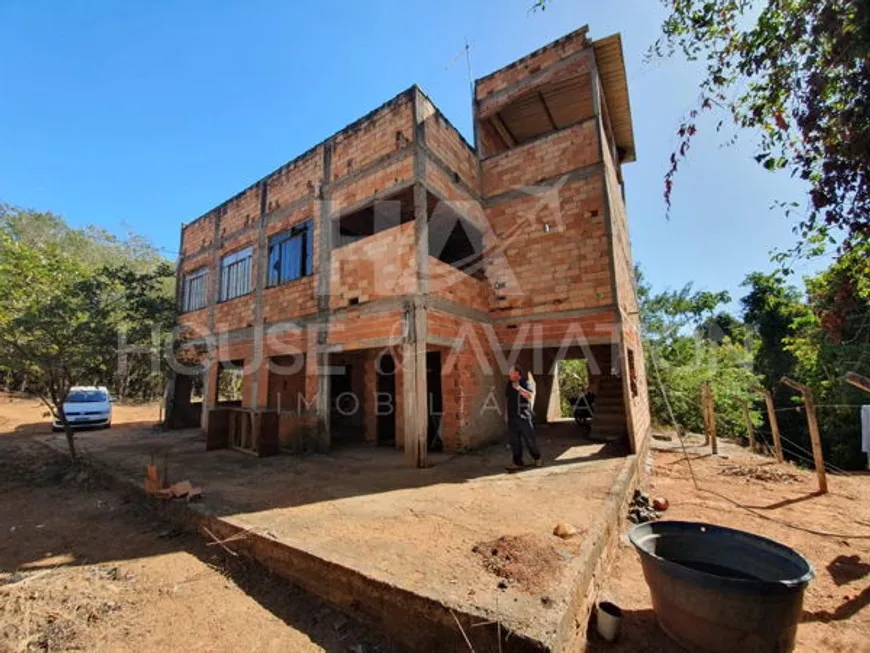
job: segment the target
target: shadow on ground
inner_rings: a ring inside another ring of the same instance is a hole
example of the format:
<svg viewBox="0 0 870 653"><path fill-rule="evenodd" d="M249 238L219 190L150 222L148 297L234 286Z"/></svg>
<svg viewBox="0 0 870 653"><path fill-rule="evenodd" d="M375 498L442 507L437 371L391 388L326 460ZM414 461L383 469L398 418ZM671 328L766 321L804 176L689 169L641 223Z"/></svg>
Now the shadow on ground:
<svg viewBox="0 0 870 653"><path fill-rule="evenodd" d="M197 536L185 533L168 525L136 501L126 501L102 487L98 479L81 466L72 466L64 456L51 452L28 437L19 435L0 438L0 525L0 588L35 573L45 574L60 569L91 565L122 565L127 561L184 552L199 559L201 573L221 575L291 628L301 631L324 650L345 653L354 642L364 642L366 651L393 651L397 649L382 637L353 622L314 596L271 574L258 564L210 545ZM167 578L170 584L180 585L198 580L194 578ZM205 636L208 624L201 624Z"/></svg>
<svg viewBox="0 0 870 653"><path fill-rule="evenodd" d="M591 618L587 635L587 653L657 653L684 651L666 635L657 624L654 612L649 609L644 610L624 610L618 638L614 643L606 642L598 633L595 615Z"/></svg>

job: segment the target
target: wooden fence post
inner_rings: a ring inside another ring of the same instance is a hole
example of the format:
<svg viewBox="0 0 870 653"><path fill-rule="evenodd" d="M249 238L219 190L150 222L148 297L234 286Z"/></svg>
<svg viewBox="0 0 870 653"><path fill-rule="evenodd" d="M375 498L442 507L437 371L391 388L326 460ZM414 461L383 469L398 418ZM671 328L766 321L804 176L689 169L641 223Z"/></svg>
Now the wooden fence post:
<svg viewBox="0 0 870 653"><path fill-rule="evenodd" d="M781 382L786 385L796 390L802 394L804 401L810 435L812 444L813 454L818 480L819 489L820 493L825 494L828 492L820 432L819 431L812 390L808 387L793 380L787 377L782 377Z"/></svg>
<svg viewBox="0 0 870 653"><path fill-rule="evenodd" d="M707 392L706 382L702 382L700 389L700 394L702 413L704 435L705 439L702 446L706 446L710 444L710 421L707 407L706 390Z"/></svg>
<svg viewBox="0 0 870 653"><path fill-rule="evenodd" d="M781 438L772 393L764 388L757 387L753 389L763 396L765 401L769 420L774 443L774 450L777 461L781 463L784 462L782 450Z"/></svg>
<svg viewBox="0 0 870 653"><path fill-rule="evenodd" d="M845 381L850 384L866 392L870 393L870 378L865 377L853 372L848 372L845 377Z"/></svg>
<svg viewBox="0 0 870 653"><path fill-rule="evenodd" d="M747 401L741 399L741 403L743 408L744 416L746 423L750 449L754 453L758 453L759 448L757 445L755 435L754 426L751 419L751 415L749 405Z"/></svg>
<svg viewBox="0 0 870 653"><path fill-rule="evenodd" d="M703 411L705 418L705 434L710 441L712 454L718 454L718 447L715 418L715 409L712 388L712 384L709 380L702 383L702 395Z"/></svg>

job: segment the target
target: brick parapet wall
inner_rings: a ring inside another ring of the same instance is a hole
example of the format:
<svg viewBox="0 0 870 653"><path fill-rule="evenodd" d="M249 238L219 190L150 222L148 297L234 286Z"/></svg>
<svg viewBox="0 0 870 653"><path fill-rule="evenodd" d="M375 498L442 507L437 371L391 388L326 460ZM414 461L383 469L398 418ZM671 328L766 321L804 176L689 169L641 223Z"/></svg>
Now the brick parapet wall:
<svg viewBox="0 0 870 653"><path fill-rule="evenodd" d="M551 180L567 172L592 165L600 161L597 123L593 118L482 160L482 194L488 198L512 191L540 185L545 180ZM544 188L526 192L540 193Z"/></svg>
<svg viewBox="0 0 870 653"><path fill-rule="evenodd" d="M560 316L544 317L531 321L499 321L493 325L496 340L504 350L516 350L543 345L573 347L589 343L615 342L618 338L619 330L616 310L603 310L578 316Z"/></svg>
<svg viewBox="0 0 870 653"><path fill-rule="evenodd" d="M429 261L429 294L448 300L457 304L485 312L489 311L493 303L494 295L492 287L488 281L478 279L450 265L430 256Z"/></svg>
<svg viewBox="0 0 870 653"><path fill-rule="evenodd" d="M559 79L565 69L570 67L571 75L589 71L593 62L592 49L583 31L577 31L550 45L486 77L477 80L475 84L475 96L480 114L485 116L490 108L497 110L496 101L500 106L503 98L512 98L526 91L525 84L534 84Z"/></svg>
<svg viewBox="0 0 870 653"><path fill-rule="evenodd" d="M322 144L308 152L301 157L281 167L266 178L267 192L267 212L270 216L304 198L316 199L320 189L324 172L323 167L324 149Z"/></svg>
<svg viewBox="0 0 870 653"><path fill-rule="evenodd" d="M332 169L331 185L350 175L382 160L398 150L405 148L413 139L413 101L411 95L403 95L393 102L377 110L363 122L337 134L333 139Z"/></svg>
<svg viewBox="0 0 870 653"><path fill-rule="evenodd" d="M348 306L353 299L361 305L376 299L413 294L417 288L417 279L415 273L415 235L413 222L409 222L333 250L331 259L330 306L332 310Z"/></svg>
<svg viewBox="0 0 870 653"><path fill-rule="evenodd" d="M458 178L453 181L460 181L476 192L479 188L479 170L477 154L465 141L461 135L440 112L429 99L424 97L422 100L425 147L447 167Z"/></svg>

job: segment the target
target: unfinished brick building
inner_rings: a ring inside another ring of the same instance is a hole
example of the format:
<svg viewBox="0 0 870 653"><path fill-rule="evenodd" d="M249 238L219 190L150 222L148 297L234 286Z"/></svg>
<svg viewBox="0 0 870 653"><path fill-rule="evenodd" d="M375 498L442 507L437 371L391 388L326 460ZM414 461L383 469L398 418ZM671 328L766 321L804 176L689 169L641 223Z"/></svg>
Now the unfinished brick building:
<svg viewBox="0 0 870 653"><path fill-rule="evenodd" d="M543 420L555 413L555 362L571 358L586 358L599 398L591 436L625 440L636 451L647 436L650 422L621 171L636 156L620 36L591 41L584 27L477 81L473 100L475 147L471 146L416 85L182 228L178 275L180 324L190 344L209 343L210 363L203 375L201 422L212 447L232 446L265 455L281 450L324 449L343 440L402 447L409 463L421 465L432 446L454 451L474 448L504 435L503 393L507 363L517 360L537 375L536 415ZM178 376L173 389L175 422L189 418L192 377Z"/></svg>

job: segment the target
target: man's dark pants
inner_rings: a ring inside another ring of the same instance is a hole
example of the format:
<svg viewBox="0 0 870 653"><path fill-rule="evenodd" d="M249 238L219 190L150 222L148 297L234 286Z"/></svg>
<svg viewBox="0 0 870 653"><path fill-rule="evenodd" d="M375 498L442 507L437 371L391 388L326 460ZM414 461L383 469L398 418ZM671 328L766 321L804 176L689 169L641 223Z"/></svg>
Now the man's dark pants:
<svg viewBox="0 0 870 653"><path fill-rule="evenodd" d="M531 418L517 416L509 419L508 424L508 429L510 445L512 450L513 463L518 466L522 466L523 462L523 445L525 445L534 460L540 459L541 455L536 441L536 437Z"/></svg>

